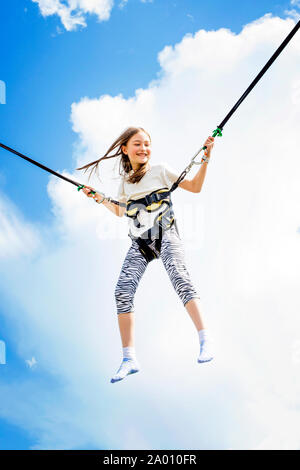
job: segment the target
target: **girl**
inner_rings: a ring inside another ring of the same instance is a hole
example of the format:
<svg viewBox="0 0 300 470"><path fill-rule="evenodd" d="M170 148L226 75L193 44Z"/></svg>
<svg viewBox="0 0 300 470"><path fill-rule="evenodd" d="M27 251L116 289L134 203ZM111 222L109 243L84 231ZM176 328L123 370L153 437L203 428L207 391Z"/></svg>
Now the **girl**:
<svg viewBox="0 0 300 470"><path fill-rule="evenodd" d="M145 228L145 216L152 216L149 226L153 226L153 214L149 205L146 211L138 211L140 218L133 223L129 234L132 239L132 243L125 257L115 290L115 299L117 308L118 320L123 349L123 360L117 372L111 380L112 383L122 380L128 375L139 371L140 367L136 357L134 342L134 296L140 280L151 258L147 257L141 246L144 246L153 257L160 257L172 283L174 288L190 316L198 332L200 345L199 363L207 362L212 360L211 342L206 330L200 313L199 296L192 283L185 264L184 252L181 240L178 233L176 223L171 222L175 219L169 216L167 227L163 232L159 243L155 242L148 246L138 243L143 239L139 235L149 233ZM98 192L92 195L90 191L94 189L86 185L82 191L89 197L94 197L97 203L101 203L117 216L121 217L126 213L130 217L128 208L125 203L129 201L136 201L162 188L169 189L179 176L174 173L164 164L150 166L151 150L151 137L142 127L128 127L111 146L103 157L78 169L87 169L93 165L90 174L97 169L100 161L110 158L120 156L120 167L122 179L118 193L118 199L121 205L117 205ZM208 137L204 144L207 148L205 153L206 159L195 176L190 180L185 178L178 186L193 193L200 193L204 180L207 166L214 143L214 137ZM118 151L112 155L107 155L114 149ZM161 209L165 200L159 205Z"/></svg>

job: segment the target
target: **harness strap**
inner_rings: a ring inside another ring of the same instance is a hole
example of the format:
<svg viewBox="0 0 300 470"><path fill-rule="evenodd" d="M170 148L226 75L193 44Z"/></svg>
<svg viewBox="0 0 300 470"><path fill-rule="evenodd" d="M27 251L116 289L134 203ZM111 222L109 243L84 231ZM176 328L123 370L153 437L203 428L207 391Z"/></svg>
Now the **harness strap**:
<svg viewBox="0 0 300 470"><path fill-rule="evenodd" d="M146 211L151 204L160 202L164 199L168 199L170 192L168 188L163 188L159 190L155 190L148 195L145 196L136 200L130 198L127 202L127 206L126 215L130 217L130 215L128 215L128 211L130 211L137 206L141 205L145 206Z"/></svg>
<svg viewBox="0 0 300 470"><path fill-rule="evenodd" d="M153 248L149 246L151 244L146 240L141 238L137 238L136 241L138 243L140 252L148 262L152 261L154 259L158 258L161 248L161 239L156 239L154 243L155 247L154 251Z"/></svg>

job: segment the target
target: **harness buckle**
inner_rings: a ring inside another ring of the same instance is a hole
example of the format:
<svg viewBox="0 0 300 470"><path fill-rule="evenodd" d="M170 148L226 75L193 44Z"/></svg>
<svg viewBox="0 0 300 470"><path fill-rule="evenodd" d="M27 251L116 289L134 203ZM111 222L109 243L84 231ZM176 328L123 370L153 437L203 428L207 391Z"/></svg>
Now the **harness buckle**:
<svg viewBox="0 0 300 470"><path fill-rule="evenodd" d="M151 205L151 204L153 201L152 197L153 195L152 196L148 195L147 195L143 198L145 198L145 205L147 206Z"/></svg>
<svg viewBox="0 0 300 470"><path fill-rule="evenodd" d="M161 201L161 200L166 198L169 194L169 192L167 195L163 193L158 193L156 192L151 195L148 196L150 197L152 204L153 202L157 202Z"/></svg>

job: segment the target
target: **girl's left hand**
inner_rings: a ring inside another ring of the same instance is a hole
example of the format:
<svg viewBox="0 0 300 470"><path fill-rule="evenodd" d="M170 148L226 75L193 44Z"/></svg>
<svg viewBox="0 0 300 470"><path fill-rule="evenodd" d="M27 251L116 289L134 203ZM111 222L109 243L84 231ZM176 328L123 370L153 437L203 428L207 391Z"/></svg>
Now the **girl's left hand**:
<svg viewBox="0 0 300 470"><path fill-rule="evenodd" d="M207 147L205 150L205 154L206 153L209 155L214 145L214 137L210 136L206 139L205 144L203 145Z"/></svg>
<svg viewBox="0 0 300 470"><path fill-rule="evenodd" d="M91 193L90 194L91 189L93 191L95 191L92 187L88 186L85 185L83 189L82 187L82 191L86 196L91 197L95 196Z"/></svg>

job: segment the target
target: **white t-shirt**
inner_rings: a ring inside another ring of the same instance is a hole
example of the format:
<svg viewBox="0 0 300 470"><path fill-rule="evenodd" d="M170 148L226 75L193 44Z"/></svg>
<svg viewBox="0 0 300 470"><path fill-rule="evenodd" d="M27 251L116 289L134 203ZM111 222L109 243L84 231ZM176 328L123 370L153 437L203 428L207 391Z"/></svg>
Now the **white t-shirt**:
<svg viewBox="0 0 300 470"><path fill-rule="evenodd" d="M156 190L164 188L170 189L173 183L178 179L179 175L174 172L166 162L152 166L149 164L149 169L140 181L136 183L129 183L125 181L123 176L118 191L118 200L121 202L125 202L130 199L137 200ZM135 237L139 237L145 232L153 226L154 222L158 215L158 212L148 212L142 207L137 216L137 220L141 225L141 227L136 227L132 218L128 218L129 232ZM164 201L159 208L159 212L163 212L168 206Z"/></svg>
<svg viewBox="0 0 300 470"><path fill-rule="evenodd" d="M123 176L119 187L117 199L120 200L118 201L132 199L136 200L141 198L154 191L166 187L170 189L173 183L178 179L179 175L175 173L169 165L165 163L161 163L153 166L149 164L149 169L140 181L136 183L128 183Z"/></svg>

